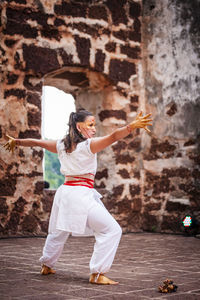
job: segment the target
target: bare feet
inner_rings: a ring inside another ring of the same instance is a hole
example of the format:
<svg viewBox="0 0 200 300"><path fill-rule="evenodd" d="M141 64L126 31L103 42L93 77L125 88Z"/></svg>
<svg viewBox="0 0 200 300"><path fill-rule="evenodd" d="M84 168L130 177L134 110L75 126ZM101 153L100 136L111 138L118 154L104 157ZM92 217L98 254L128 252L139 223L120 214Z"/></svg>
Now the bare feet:
<svg viewBox="0 0 200 300"><path fill-rule="evenodd" d="M40 273L43 275L54 274L56 273L56 271L45 265L43 265Z"/></svg>
<svg viewBox="0 0 200 300"><path fill-rule="evenodd" d="M119 283L119 282L114 281L110 279L103 274L99 274L95 273L93 274L91 274L89 280L89 282L93 284L108 285L115 285Z"/></svg>

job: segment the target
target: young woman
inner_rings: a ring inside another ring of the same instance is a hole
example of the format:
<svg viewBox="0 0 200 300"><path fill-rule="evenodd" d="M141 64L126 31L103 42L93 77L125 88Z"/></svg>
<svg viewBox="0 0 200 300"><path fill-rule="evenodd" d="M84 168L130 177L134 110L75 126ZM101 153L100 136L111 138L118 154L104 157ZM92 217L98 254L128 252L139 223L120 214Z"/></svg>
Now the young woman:
<svg viewBox="0 0 200 300"><path fill-rule="evenodd" d="M151 125L150 114L143 116L142 112L138 115L134 121L128 125L117 129L107 136L99 137L94 137L96 132L95 125L95 118L91 113L85 110L81 110L75 113L72 112L69 119L69 132L63 140L56 141L52 140L22 139L16 139L8 136L8 142L3 146L8 150L13 152L16 146L32 147L39 146L57 154L61 165L61 172L65 177L65 181L63 185L59 187L55 195L50 218L48 235L43 250L43 254L40 260L42 264L41 274L45 275L56 273L53 269L62 252L65 243L70 233L83 234L89 229L93 231L96 240L93 253L90 262L90 275L89 282L97 284L117 284L118 282L112 280L104 275L110 268L114 259L122 233L120 226L106 209L100 199L101 195L93 188L95 175L97 166L96 154L113 143L127 136L136 128L143 128L148 131L147 126Z"/></svg>

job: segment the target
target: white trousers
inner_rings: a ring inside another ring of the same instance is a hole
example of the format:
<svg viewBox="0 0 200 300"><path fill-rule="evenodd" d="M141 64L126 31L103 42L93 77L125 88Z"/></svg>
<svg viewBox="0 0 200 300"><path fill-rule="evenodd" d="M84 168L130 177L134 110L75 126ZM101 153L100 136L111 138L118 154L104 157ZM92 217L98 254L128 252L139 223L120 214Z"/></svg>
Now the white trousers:
<svg viewBox="0 0 200 300"><path fill-rule="evenodd" d="M105 208L99 204L89 211L87 222L87 226L94 231L95 238L95 242L94 249L90 262L90 273L103 273L108 272L112 264L118 247L122 232L121 228L117 222ZM54 232L48 234L43 251L43 255L40 259L40 262L45 265L52 268L55 264L59 258L62 252L65 243L70 234L69 232L58 230Z"/></svg>

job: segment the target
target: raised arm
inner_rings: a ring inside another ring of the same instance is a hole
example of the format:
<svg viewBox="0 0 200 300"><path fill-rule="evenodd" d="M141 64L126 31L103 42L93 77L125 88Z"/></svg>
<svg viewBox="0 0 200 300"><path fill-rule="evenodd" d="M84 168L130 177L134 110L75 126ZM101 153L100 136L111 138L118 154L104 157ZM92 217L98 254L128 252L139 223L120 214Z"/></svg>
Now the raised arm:
<svg viewBox="0 0 200 300"><path fill-rule="evenodd" d="M4 146L6 149L13 152L16 146L29 147L40 147L44 148L49 151L55 153L57 153L56 142L58 141L54 140L50 140L34 139L28 139L30 138L24 139L16 139L7 135L6 136L8 139L8 141Z"/></svg>
<svg viewBox="0 0 200 300"><path fill-rule="evenodd" d="M92 153L96 153L99 152L118 140L122 139L130 134L134 129L138 128L142 128L146 130L149 134L150 130L146 127L148 126L152 126L151 121L152 123L152 119L150 119L151 114L147 114L146 116L142 116L142 112L140 112L134 121L127 125L123 127L117 129L110 134L106 136L102 137L93 138L90 145Z"/></svg>

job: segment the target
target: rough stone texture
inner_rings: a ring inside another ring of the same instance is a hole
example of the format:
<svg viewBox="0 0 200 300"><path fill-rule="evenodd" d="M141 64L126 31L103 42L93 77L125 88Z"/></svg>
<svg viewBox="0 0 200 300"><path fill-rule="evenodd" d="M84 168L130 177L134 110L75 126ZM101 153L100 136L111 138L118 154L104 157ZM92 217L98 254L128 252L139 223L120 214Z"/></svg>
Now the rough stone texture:
<svg viewBox="0 0 200 300"><path fill-rule="evenodd" d="M51 85L73 95L76 100L76 108L83 107L93 112L96 117L99 135L104 135L119 126L123 126L132 120L141 108L145 113L152 112L153 118L153 133L149 136L145 131L136 130L122 141L116 143L99 154L98 159L99 168L96 178L96 187L104 196L103 201L126 232L148 230L168 232L181 232L181 220L185 214L193 214L200 222L200 179L199 130L200 126L199 77L199 1L181 1L135 0L71 1L63 0L45 1L6 0L0 2L0 75L0 131L1 145L5 142L4 137L5 133L21 138L41 138L41 98L43 85ZM20 148L12 155L1 149L0 172L1 219L0 223L1 235L41 234L47 231L49 217L54 191L44 191L42 163L43 153L39 148Z"/></svg>
<svg viewBox="0 0 200 300"><path fill-rule="evenodd" d="M143 47L144 75L145 90L148 101L146 106L148 110L153 112L154 118L153 130L154 134L151 140L144 142L144 166L146 170L144 184L144 200L149 207L155 205L158 200L156 210L148 213L157 217L154 223L155 231L176 232L181 230L181 219L187 214L193 214L199 221L200 213L200 183L198 175L200 166L198 161L199 143L200 113L199 84L199 33L200 25L197 12L200 8L199 1L168 1L162 2L154 0L150 1L144 0L143 5L143 16L142 33L144 43ZM146 211L146 204L143 209ZM146 229L149 226L145 224Z"/></svg>

